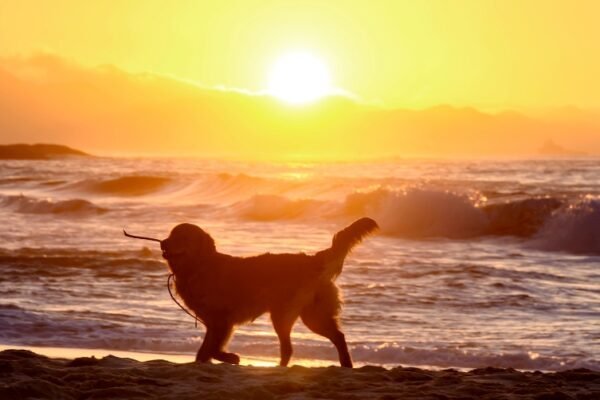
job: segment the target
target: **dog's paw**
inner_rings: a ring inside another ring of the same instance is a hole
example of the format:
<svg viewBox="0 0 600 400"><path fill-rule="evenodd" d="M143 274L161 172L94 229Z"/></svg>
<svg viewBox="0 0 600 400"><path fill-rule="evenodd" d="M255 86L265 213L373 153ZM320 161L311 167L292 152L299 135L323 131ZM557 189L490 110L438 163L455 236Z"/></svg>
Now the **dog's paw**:
<svg viewBox="0 0 600 400"><path fill-rule="evenodd" d="M214 357L217 360L227 363L232 364L236 364L236 365L240 363L240 356L234 353L221 352Z"/></svg>

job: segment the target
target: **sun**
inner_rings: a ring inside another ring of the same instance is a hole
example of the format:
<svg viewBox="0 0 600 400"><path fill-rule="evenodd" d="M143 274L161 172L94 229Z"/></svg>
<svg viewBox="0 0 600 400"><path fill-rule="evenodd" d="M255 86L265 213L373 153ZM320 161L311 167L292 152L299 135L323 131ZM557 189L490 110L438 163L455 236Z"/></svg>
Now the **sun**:
<svg viewBox="0 0 600 400"><path fill-rule="evenodd" d="M305 104L315 101L332 93L332 87L330 74L326 64L322 60L307 52L298 52L287 53L279 57L273 65L269 72L268 79L268 93L290 104Z"/></svg>

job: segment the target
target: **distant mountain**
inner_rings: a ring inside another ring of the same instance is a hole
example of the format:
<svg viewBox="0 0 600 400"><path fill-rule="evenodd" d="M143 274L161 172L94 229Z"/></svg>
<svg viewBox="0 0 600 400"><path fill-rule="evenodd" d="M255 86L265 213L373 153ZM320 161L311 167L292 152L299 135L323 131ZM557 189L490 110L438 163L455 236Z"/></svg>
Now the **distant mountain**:
<svg viewBox="0 0 600 400"><path fill-rule="evenodd" d="M20 160L31 159L35 160L46 159L52 159L70 156L78 156L89 157L90 155L81 151L66 146L51 144L14 144L10 145L0 145L0 159L7 159Z"/></svg>
<svg viewBox="0 0 600 400"><path fill-rule="evenodd" d="M330 97L309 105L293 107L265 95L204 88L167 77L150 74L132 74L113 67L90 68L72 63L54 55L41 54L30 58L0 58L0 143L29 142L46 142L67 143L106 154L115 153L206 156L226 156L267 159L282 158L363 158L407 156L456 157L537 156L541 144L550 137L576 151L583 150L591 154L600 154L600 113L568 108L543 115L527 115L517 112L486 113L469 107L464 108L442 105L422 110L388 109L367 105L345 97Z"/></svg>

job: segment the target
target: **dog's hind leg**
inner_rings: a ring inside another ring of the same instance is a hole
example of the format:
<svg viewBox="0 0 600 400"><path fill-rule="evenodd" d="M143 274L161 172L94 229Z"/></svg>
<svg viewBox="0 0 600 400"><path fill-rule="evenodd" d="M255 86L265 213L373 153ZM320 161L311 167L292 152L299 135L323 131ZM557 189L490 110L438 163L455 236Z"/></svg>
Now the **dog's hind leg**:
<svg viewBox="0 0 600 400"><path fill-rule="evenodd" d="M341 366L350 368L354 367L350 356L344 334L340 329L337 315L339 314L341 300L340 301L337 287L333 284L319 288L314 301L308 305L302 310L301 319L308 328L314 332L329 339L337 349Z"/></svg>
<svg viewBox="0 0 600 400"><path fill-rule="evenodd" d="M322 315L314 315L309 312L307 313L303 312L301 317L305 325L314 332L329 339L337 349L341 367L353 368L352 361L343 332L339 329L339 325L336 319L330 316Z"/></svg>
<svg viewBox="0 0 600 400"><path fill-rule="evenodd" d="M197 353L196 362L207 362L212 358L224 362L235 364L239 364L240 359L237 354L224 352L222 349L225 347L233 332L233 326L225 324L219 323L217 324L207 324L207 331L203 342Z"/></svg>
<svg viewBox="0 0 600 400"><path fill-rule="evenodd" d="M297 314L291 314L288 312L282 311L284 312L271 312L272 323L280 342L280 366L287 366L291 358L293 351L290 335L293 326L297 318Z"/></svg>

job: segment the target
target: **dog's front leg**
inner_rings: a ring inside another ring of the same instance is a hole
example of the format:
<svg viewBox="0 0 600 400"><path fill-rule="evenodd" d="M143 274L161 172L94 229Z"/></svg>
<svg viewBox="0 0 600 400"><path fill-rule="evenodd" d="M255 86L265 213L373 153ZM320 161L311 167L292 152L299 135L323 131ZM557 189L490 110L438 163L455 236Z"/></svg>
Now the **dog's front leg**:
<svg viewBox="0 0 600 400"><path fill-rule="evenodd" d="M238 365L240 362L240 358L238 354L234 353L227 352L221 351L219 351L212 357L216 360L226 363Z"/></svg>
<svg viewBox="0 0 600 400"><path fill-rule="evenodd" d="M196 359L197 362L206 362L213 358L219 361L234 364L239 364L240 360L239 356L234 353L230 353L223 351L233 332L233 326L225 323L217 323L213 324L207 324L207 332L204 340L197 354Z"/></svg>
<svg viewBox="0 0 600 400"><path fill-rule="evenodd" d="M197 353L196 358L196 362L203 363L208 362L211 358L211 353L210 349L212 346L211 342L213 341L212 336L213 338L214 332L210 325L207 325L206 329L206 333L204 339L200 348Z"/></svg>

